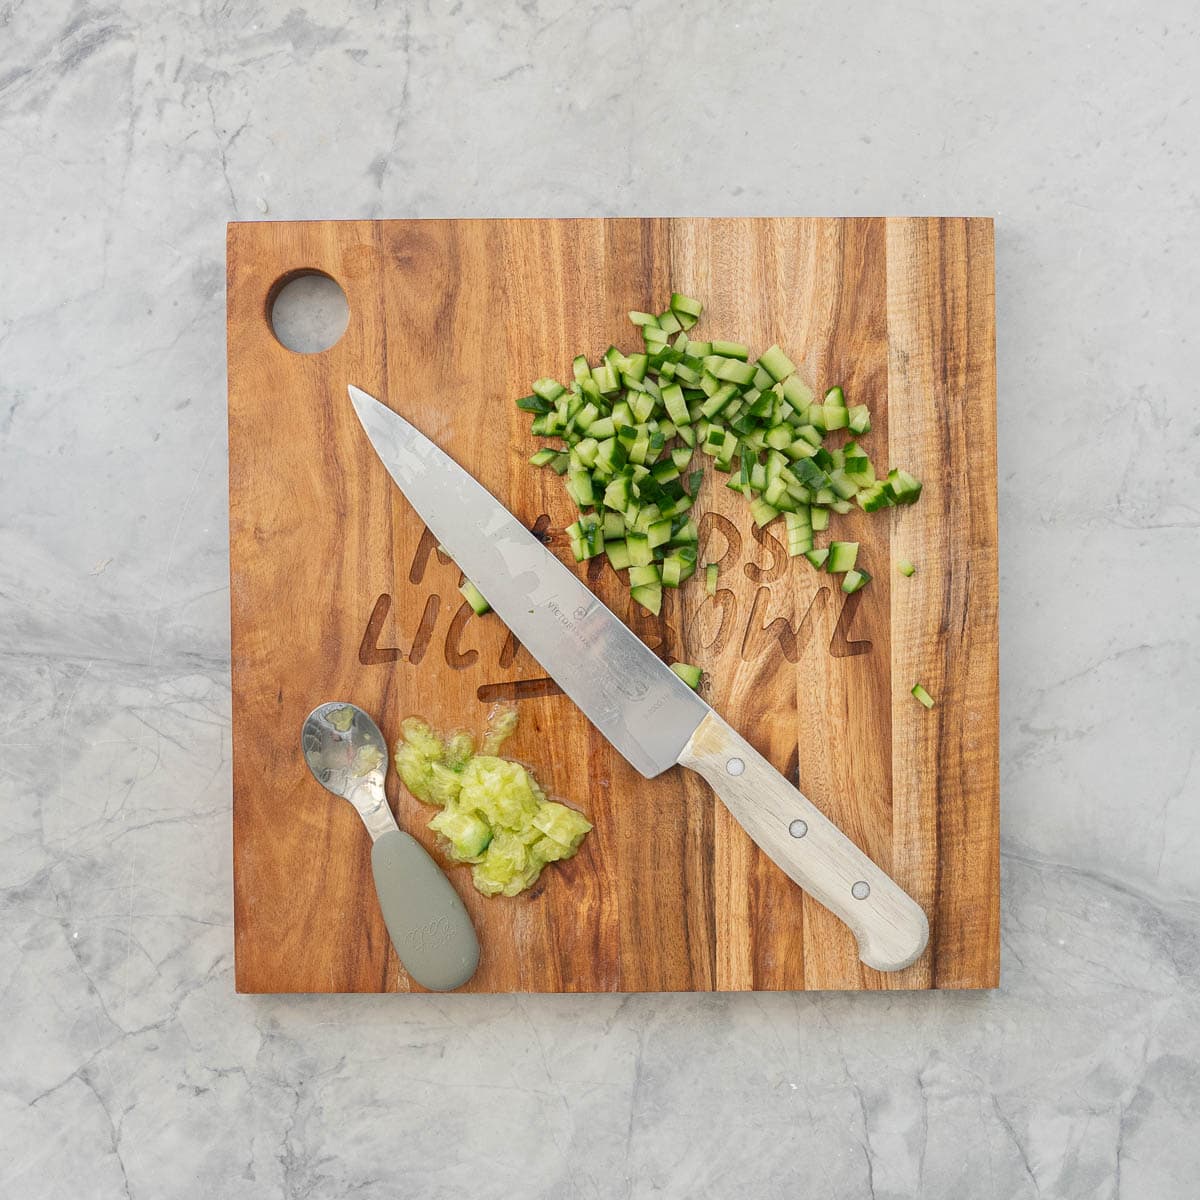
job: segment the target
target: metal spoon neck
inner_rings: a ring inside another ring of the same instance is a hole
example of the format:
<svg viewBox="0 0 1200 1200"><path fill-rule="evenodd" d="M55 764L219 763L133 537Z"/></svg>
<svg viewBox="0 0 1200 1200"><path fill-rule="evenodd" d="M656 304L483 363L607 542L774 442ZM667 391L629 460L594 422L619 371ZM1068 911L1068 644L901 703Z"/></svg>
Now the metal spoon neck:
<svg viewBox="0 0 1200 1200"><path fill-rule="evenodd" d="M373 771L355 782L345 797L358 812L373 841L377 840L384 834L399 827L387 803L381 772Z"/></svg>

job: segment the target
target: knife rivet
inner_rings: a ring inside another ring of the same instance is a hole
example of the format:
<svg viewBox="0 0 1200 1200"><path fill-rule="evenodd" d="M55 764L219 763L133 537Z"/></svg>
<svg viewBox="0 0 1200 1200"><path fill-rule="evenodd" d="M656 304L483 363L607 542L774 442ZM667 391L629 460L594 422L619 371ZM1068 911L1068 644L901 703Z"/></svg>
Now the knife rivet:
<svg viewBox="0 0 1200 1200"><path fill-rule="evenodd" d="M865 881L859 881L854 883L851 890L855 899L864 899L870 894L870 885Z"/></svg>
<svg viewBox="0 0 1200 1200"><path fill-rule="evenodd" d="M745 764L743 760L734 756L726 762L726 772L732 776L740 776L745 771Z"/></svg>
<svg viewBox="0 0 1200 1200"><path fill-rule="evenodd" d="M797 838L801 838L805 836L808 831L807 823L801 819L795 819L788 825L788 830L792 837Z"/></svg>

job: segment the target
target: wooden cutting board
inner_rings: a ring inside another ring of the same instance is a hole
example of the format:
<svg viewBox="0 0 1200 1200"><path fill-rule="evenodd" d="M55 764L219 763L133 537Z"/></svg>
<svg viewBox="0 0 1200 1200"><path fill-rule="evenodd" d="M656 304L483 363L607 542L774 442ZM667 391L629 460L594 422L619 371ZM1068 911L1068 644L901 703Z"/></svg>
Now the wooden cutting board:
<svg viewBox="0 0 1200 1200"><path fill-rule="evenodd" d="M464 867L450 872L480 931L483 964L466 990L485 992L996 987L999 968L997 568L993 230L990 219L618 219L233 223L227 232L236 978L239 992L416 991L396 962L374 899L367 836L352 808L316 786L298 752L301 720L320 701L345 698L369 710L392 742L403 717L417 712L441 727L481 727L495 699L518 697L522 725L508 753L533 765L547 788L582 808L596 825L576 859L547 869L533 892L512 900L478 896ZM663 308L673 288L703 300L706 312L695 336L743 340L758 351L778 341L816 389L843 384L850 403L869 403L875 427L864 441L875 463L905 466L925 482L921 503L908 509L833 518L835 536L857 541L874 582L852 598L802 560L787 560L776 528L755 532L740 497L709 478L701 491L701 562L720 561L720 591L709 599L699 579L666 597L660 618L645 616L601 558L577 570L664 657L703 665L708 700L927 909L932 933L928 953L907 971L885 976L859 964L850 932L761 855L699 778L678 769L647 782L614 753L494 616L475 618L456 591L460 580L369 448L345 394L349 382L387 399L571 561L561 530L574 516L557 476L526 465L535 443L514 401L537 376L569 377L572 355L640 345L626 310ZM288 279L311 271L332 276L349 297L350 325L333 348L310 356L284 349L270 329L271 300ZM427 809L399 789L393 774L387 785L400 824L432 848ZM918 680L938 699L928 712L909 695ZM901 557L918 565L910 580L895 572Z"/></svg>

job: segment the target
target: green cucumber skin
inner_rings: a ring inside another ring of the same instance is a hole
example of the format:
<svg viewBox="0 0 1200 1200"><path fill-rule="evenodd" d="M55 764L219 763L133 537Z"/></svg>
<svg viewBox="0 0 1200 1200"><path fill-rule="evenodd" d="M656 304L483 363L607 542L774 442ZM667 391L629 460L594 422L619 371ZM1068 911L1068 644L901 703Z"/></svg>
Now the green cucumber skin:
<svg viewBox="0 0 1200 1200"><path fill-rule="evenodd" d="M829 547L830 552L827 562L827 570L831 573L844 573L853 569L857 560L859 547L858 543L848 543L833 541Z"/></svg>
<svg viewBox="0 0 1200 1200"><path fill-rule="evenodd" d="M662 312L631 310L628 318L640 332L644 349L628 354L611 345L593 366L583 354L574 358L568 387L549 377L539 379L516 404L531 416L533 433L561 441L564 449L542 448L529 461L565 476L568 491L582 515L568 531L573 557L581 564L604 551L616 571L638 570L635 599L656 614L661 608L662 587L678 587L696 571L696 562L675 554L686 542L678 523L694 504L701 470L683 478L699 448L728 479L727 488L743 493L759 529L784 516L788 556L805 556L814 567L845 576L842 589L851 595L870 581L870 573L856 567L857 552L852 543L832 543L833 554L823 557L813 546L814 536L829 528L831 514L845 514L855 503L869 514L919 501L922 482L899 467L880 475L856 439L871 431L869 406L850 403L840 385L817 394L797 373L796 364L779 345L770 345L754 359L745 343L693 337L704 306L693 298L674 291ZM656 565L660 573L656 582L640 569ZM716 582L706 569L703 585L712 593Z"/></svg>
<svg viewBox="0 0 1200 1200"><path fill-rule="evenodd" d="M460 586L459 590L466 602L477 616L482 616L492 611L490 605L473 583L467 580Z"/></svg>
<svg viewBox="0 0 1200 1200"><path fill-rule="evenodd" d="M671 663L671 670L694 690L698 688L703 673L701 668L690 664L682 663Z"/></svg>

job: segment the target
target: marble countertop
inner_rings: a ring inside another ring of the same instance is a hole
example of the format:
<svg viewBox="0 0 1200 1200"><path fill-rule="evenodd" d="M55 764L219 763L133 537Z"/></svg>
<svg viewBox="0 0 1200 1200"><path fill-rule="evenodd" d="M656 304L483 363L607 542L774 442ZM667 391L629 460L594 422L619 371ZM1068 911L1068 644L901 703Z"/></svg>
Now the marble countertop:
<svg viewBox="0 0 1200 1200"><path fill-rule="evenodd" d="M1200 1169L1200 541L1197 301L1200 297L1200 27L1191 2L1053 7L1027 1L965 5L614 4L524 0L517 4L73 4L0 0L0 1060L0 1194L6 1198L377 1197L1195 1197ZM1002 583L1003 986L986 994L325 998L236 997L232 977L223 223L254 217L807 213L996 215Z"/></svg>

